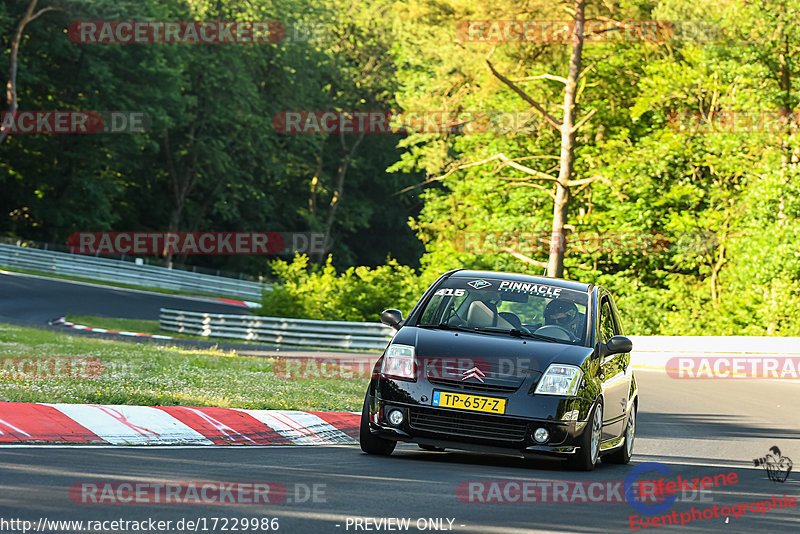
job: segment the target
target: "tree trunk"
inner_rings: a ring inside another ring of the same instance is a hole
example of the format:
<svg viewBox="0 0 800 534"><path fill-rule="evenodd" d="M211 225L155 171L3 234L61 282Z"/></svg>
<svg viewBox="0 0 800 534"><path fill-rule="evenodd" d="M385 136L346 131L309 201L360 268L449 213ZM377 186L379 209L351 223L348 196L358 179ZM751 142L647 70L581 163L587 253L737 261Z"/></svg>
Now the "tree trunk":
<svg viewBox="0 0 800 534"><path fill-rule="evenodd" d="M165 132L164 139L164 149L167 161L167 165L171 180L172 189L173 205L171 210L168 230L168 234L175 233L179 230L180 223L185 205L187 199L195 183L196 177L192 143L188 146L187 151L190 155L191 161L187 162L182 175L179 174L174 165L173 156L171 149L168 132ZM172 268L173 260L173 256L172 249L167 247L165 238L163 253L168 268ZM194 139L195 130L193 126L190 132L189 139Z"/></svg>
<svg viewBox="0 0 800 534"><path fill-rule="evenodd" d="M567 222L568 207L570 196L570 182L574 166L575 114L574 116L577 85L582 63L582 55L585 7L585 0L576 0L573 33L573 44L565 92L563 120L561 126L561 142L560 167L556 189L547 276L559 278L563 277L564 271L564 256L566 243L565 226Z"/></svg>
<svg viewBox="0 0 800 534"><path fill-rule="evenodd" d="M47 11L55 10L57 8L51 7L46 7L34 13L38 0L31 0L25 13L17 26L10 46L9 69L9 77L6 86L6 100L9 112L14 113L18 110L18 95L16 82L18 70L18 61L19 49L24 29L28 23L34 20ZM0 142L1 144L9 133L0 128Z"/></svg>
<svg viewBox="0 0 800 534"><path fill-rule="evenodd" d="M792 148L789 140L792 133L790 120L792 112L791 95L792 88L789 62L788 58L790 52L789 48L788 37L784 37L783 47L779 54L779 86L781 94L780 106L781 118L785 121L782 136L780 181L781 187L779 198L778 215L778 224L781 225L786 222L785 203L784 193L788 183L787 172L789 167L794 164L792 154Z"/></svg>
<svg viewBox="0 0 800 534"><path fill-rule="evenodd" d="M330 248L330 236L338 207L341 202L343 197L345 179L350 164L358 146L364 138L364 132L361 132L356 140L350 149L346 147L343 134L340 134L341 145L344 151L338 170L336 188L333 195L327 215L324 232L324 236L323 247L318 256L317 263L322 264Z"/></svg>
<svg viewBox="0 0 800 534"><path fill-rule="evenodd" d="M318 187L319 187L323 168L323 162L324 142L320 144L320 149L318 154L316 163L317 163L315 175L312 179L310 186L310 194L308 203L309 205L309 213L310 219L313 219L316 214L317 209Z"/></svg>

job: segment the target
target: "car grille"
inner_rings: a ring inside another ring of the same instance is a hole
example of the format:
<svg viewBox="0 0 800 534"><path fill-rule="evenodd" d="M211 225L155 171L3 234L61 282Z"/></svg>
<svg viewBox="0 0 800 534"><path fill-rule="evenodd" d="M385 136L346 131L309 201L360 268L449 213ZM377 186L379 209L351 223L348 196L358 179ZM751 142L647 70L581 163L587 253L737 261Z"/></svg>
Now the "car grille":
<svg viewBox="0 0 800 534"><path fill-rule="evenodd" d="M455 389L480 392L507 393L513 393L519 388L519 384L515 385L508 385L481 383L472 381L468 382L428 377L428 381L434 385L446 387L450 389Z"/></svg>
<svg viewBox="0 0 800 534"><path fill-rule="evenodd" d="M481 414L425 408L411 408L409 423L411 427L417 430L453 436L498 440L513 442L519 442L524 440L528 427L528 421Z"/></svg>

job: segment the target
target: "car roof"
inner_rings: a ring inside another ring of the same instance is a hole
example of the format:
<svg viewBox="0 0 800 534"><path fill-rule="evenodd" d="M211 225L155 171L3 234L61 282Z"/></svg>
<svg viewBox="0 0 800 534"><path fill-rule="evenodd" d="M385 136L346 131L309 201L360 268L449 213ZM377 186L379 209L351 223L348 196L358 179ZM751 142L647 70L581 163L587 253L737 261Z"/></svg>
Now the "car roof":
<svg viewBox="0 0 800 534"><path fill-rule="evenodd" d="M594 284L588 284L564 279L515 273L488 271L483 271L459 269L460 270L453 271L449 278L490 278L503 280L518 281L530 283L544 284L583 292L589 292L594 288Z"/></svg>

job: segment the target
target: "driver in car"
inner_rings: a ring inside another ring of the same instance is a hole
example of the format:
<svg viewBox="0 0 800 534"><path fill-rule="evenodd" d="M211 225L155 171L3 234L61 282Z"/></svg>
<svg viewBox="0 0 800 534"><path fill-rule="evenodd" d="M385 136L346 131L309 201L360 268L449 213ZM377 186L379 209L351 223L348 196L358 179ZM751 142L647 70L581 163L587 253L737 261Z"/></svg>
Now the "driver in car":
<svg viewBox="0 0 800 534"><path fill-rule="evenodd" d="M576 337L580 337L579 330L578 320L579 315L577 306L571 302L556 299L550 301L546 306L544 312L545 325L551 325L563 328Z"/></svg>

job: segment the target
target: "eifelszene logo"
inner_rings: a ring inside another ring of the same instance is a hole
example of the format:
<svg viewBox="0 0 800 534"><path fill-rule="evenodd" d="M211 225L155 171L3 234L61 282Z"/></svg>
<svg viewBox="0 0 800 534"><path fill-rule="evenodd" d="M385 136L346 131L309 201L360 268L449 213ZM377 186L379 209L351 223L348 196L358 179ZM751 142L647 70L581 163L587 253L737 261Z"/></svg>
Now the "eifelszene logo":
<svg viewBox="0 0 800 534"><path fill-rule="evenodd" d="M763 457L754 459L754 465L763 467L767 472L769 479L775 482L785 482L791 471L793 464L790 458L781 455L780 449L776 446L772 446L769 450L769 453Z"/></svg>

